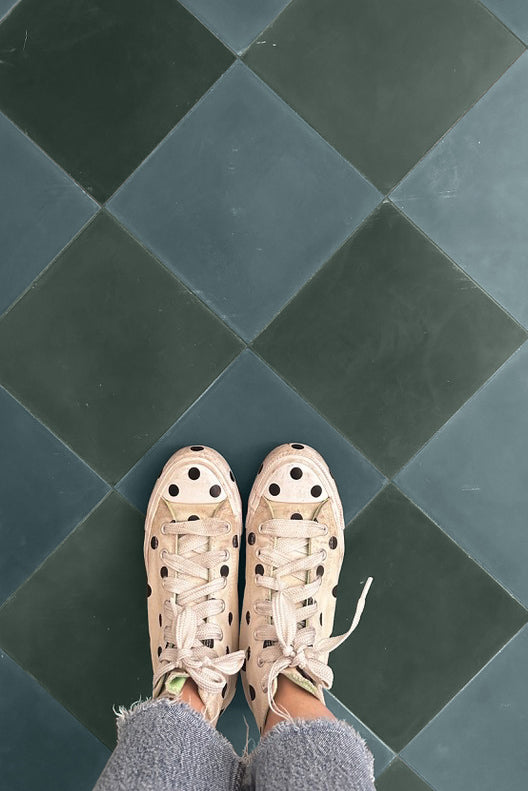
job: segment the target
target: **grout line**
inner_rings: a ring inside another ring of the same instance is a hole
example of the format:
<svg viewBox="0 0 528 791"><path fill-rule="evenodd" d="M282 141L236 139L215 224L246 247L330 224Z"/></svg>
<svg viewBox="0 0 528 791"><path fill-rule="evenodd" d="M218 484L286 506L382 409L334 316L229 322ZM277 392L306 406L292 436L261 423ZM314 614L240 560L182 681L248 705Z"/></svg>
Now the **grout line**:
<svg viewBox="0 0 528 791"><path fill-rule="evenodd" d="M3 652L20 670L37 684L54 701L66 711L87 731L99 741L101 745L107 749L111 755L112 751L91 728L90 728L72 711L68 705L54 695L52 692L43 681L38 679L33 673L22 664L6 649L0 646L0 652Z"/></svg>
<svg viewBox="0 0 528 791"><path fill-rule="evenodd" d="M426 232L399 207L389 197L385 200L427 241L460 272L463 276L472 282L476 288L498 307L500 311L504 313L522 330L525 335L528 339L528 328L526 327L508 311L508 309L501 304L480 284L467 272L445 251L432 239L428 236Z"/></svg>
<svg viewBox="0 0 528 791"><path fill-rule="evenodd" d="M492 662L509 647L510 644L519 636L521 632L527 628L526 622L512 635L506 641L464 685L445 703L419 732L403 747L401 753L408 748L420 735L424 731L431 726L431 725L456 698L485 671ZM414 771L416 771L412 765L408 764Z"/></svg>
<svg viewBox="0 0 528 791"><path fill-rule="evenodd" d="M178 275L161 259L140 239L118 218L107 208L103 206L103 212L112 220L133 240L139 245L148 256L152 258L171 275L172 278L193 298L217 321L222 325L224 329L228 332L246 348L249 344L220 316L216 312L202 297L198 294Z"/></svg>
<svg viewBox="0 0 528 791"><path fill-rule="evenodd" d="M42 560L14 591L8 597L0 606L0 614L17 594L47 562L57 551L86 521L112 493L114 489L109 489L103 496L68 533ZM126 501L131 506L138 510L136 507ZM2 645L0 641L0 648L4 650ZM122 497L122 495L117 494Z"/></svg>
<svg viewBox="0 0 528 791"><path fill-rule="evenodd" d="M485 90L449 127L423 154L401 178L396 183L387 193L385 197L390 199L391 195L422 162L455 128L487 95L492 88L497 85L515 64L526 53L527 45L523 44L524 49L506 68Z"/></svg>
<svg viewBox="0 0 528 791"><path fill-rule="evenodd" d="M522 603L514 593L509 590L506 585L496 578L492 572L483 565L483 562L478 560L453 537L447 531L441 524L418 503L413 500L411 495L404 490L396 483L391 480L391 484L395 487L402 496L410 502L433 524L460 550L473 562L489 577L510 597L523 609L528 621L528 606Z"/></svg>
<svg viewBox="0 0 528 791"><path fill-rule="evenodd" d="M9 314L33 287L36 287L45 274L65 251L71 246L84 231L95 219L101 212L100 206L85 222L71 238L66 243L51 259L44 267L25 288L6 308L0 315L0 325Z"/></svg>
<svg viewBox="0 0 528 791"><path fill-rule="evenodd" d="M526 50L527 44L491 9L481 0L476 0L477 5L478 5L490 14L494 19L497 22L508 32L519 41L519 42Z"/></svg>

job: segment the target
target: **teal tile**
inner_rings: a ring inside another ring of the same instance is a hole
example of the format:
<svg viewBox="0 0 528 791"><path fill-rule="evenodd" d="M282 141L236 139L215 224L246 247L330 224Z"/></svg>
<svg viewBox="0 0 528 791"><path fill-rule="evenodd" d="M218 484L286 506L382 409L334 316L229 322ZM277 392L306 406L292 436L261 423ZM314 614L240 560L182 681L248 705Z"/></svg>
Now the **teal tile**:
<svg viewBox="0 0 528 791"><path fill-rule="evenodd" d="M520 58L509 70L403 181L391 195L391 199L447 254L518 321L528 328L528 269L526 265L526 251L528 247L528 226L526 222L526 206L528 202L528 104L525 97L528 78L528 53Z"/></svg>
<svg viewBox="0 0 528 791"><path fill-rule="evenodd" d="M248 47L251 42L281 11L288 4L289 0L179 0L190 11L223 41L235 51L240 52Z"/></svg>
<svg viewBox="0 0 528 791"><path fill-rule="evenodd" d="M2 788L6 791L33 791L37 788L41 791L91 791L110 754L108 749L55 700L32 678L5 654L0 651L0 681L2 692L0 699L0 763L2 774Z"/></svg>
<svg viewBox="0 0 528 791"><path fill-rule="evenodd" d="M476 0L379 0L375 3L358 0L293 0L272 25L261 34L244 55L244 61L354 165L382 191L387 193L453 124L495 81L524 50L523 45Z"/></svg>
<svg viewBox="0 0 528 791"><path fill-rule="evenodd" d="M428 785L400 760L397 758L382 775L376 780L377 791L431 791L431 786Z"/></svg>
<svg viewBox="0 0 528 791"><path fill-rule="evenodd" d="M0 541L2 548L0 555L0 602L13 592L106 494L108 487L101 479L7 393L0 387L0 424L2 428L2 441L0 445Z"/></svg>
<svg viewBox="0 0 528 791"><path fill-rule="evenodd" d="M526 668L528 664L528 627L524 627L481 671L402 752L403 759L424 776L436 791L467 791L467 789L525 791L528 774L528 752L526 748L528 700L528 686L526 682Z"/></svg>
<svg viewBox="0 0 528 791"><path fill-rule="evenodd" d="M152 487L167 459L180 447L195 444L207 444L218 450L228 460L235 475L243 500L247 499L256 473L262 460L275 446L288 442L302 442L316 448L328 462L339 488L346 520L352 519L384 485L385 479L334 429L260 360L246 349L146 454L118 484L119 491L139 509L145 512Z"/></svg>
<svg viewBox="0 0 528 791"><path fill-rule="evenodd" d="M98 206L71 179L0 112L0 238L2 242L2 254L0 262L0 314L19 295L95 213Z"/></svg>
<svg viewBox="0 0 528 791"><path fill-rule="evenodd" d="M8 390L110 483L119 479L232 360L242 344L207 308L105 213L100 213L57 259L0 322L0 381Z"/></svg>
<svg viewBox="0 0 528 791"><path fill-rule="evenodd" d="M528 552L527 529L528 499L528 456L526 452L526 440L528 436L528 343L524 343L476 395L457 412L395 478L397 485L448 534L524 605L528 607Z"/></svg>
<svg viewBox="0 0 528 791"><path fill-rule="evenodd" d="M483 3L512 31L528 45L528 6L524 0L482 0Z"/></svg>
<svg viewBox="0 0 528 791"><path fill-rule="evenodd" d="M382 196L243 64L236 63L107 204L110 211L246 340L255 337L373 209Z"/></svg>
<svg viewBox="0 0 528 791"><path fill-rule="evenodd" d="M83 0L22 0L12 11L0 28L0 47L3 63L0 73L0 108L56 161L100 201L106 200L234 60L234 56L198 20L177 2L159 0L146 10L144 5L123 0L97 0L88 4Z"/></svg>
<svg viewBox="0 0 528 791"><path fill-rule="evenodd" d="M374 761L374 772L376 778L380 775L394 756L393 751L386 745L362 722L339 701L337 697L331 692L324 690L325 706L340 720L348 722L361 736L366 742L373 755Z"/></svg>
<svg viewBox="0 0 528 791"><path fill-rule="evenodd" d="M392 475L405 463L526 338L526 332L511 319L387 201L379 207L254 342L254 347L275 370L340 430L370 460L386 475Z"/></svg>
<svg viewBox="0 0 528 791"><path fill-rule="evenodd" d="M147 623L146 584L143 556L144 517L115 493L111 493L59 547L0 610L0 646L19 664L30 673L64 706L109 748L114 748L116 735L114 705L128 706L134 701L151 694L152 674Z"/></svg>
<svg viewBox="0 0 528 791"><path fill-rule="evenodd" d="M331 654L330 663L335 675L333 693L363 722L394 751L400 751L430 720L482 667L528 619L528 613L439 528L394 486L390 484L347 526L345 558L337 589L337 606L334 634L342 634L350 624L364 582L369 575L374 577L360 624L350 638Z"/></svg>

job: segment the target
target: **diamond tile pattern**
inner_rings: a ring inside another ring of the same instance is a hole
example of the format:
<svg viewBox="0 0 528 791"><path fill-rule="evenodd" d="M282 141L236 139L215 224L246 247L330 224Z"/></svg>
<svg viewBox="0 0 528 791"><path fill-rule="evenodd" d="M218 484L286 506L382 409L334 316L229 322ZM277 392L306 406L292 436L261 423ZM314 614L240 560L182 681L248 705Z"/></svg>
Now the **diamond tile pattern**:
<svg viewBox="0 0 528 791"><path fill-rule="evenodd" d="M0 653L0 680L2 691L0 699L0 725L2 736L0 747L0 764L2 768L2 787L11 791L33 788L49 791L59 788L63 791L91 791L109 756L109 751L47 692L4 653ZM30 716L22 716L25 711L30 712ZM31 745L30 755L26 748Z"/></svg>
<svg viewBox="0 0 528 791"><path fill-rule="evenodd" d="M144 4L127 0L51 0L44 5L38 0L22 0L0 27L0 48L4 62L0 75L0 108L77 180L101 202L110 195L232 62L233 56L215 37L176 1L158 0L145 15Z"/></svg>
<svg viewBox="0 0 528 791"><path fill-rule="evenodd" d="M115 481L131 466L226 365L235 355L241 344L200 302L107 215L102 212L45 273L36 286L5 316L0 326L0 380L26 405L111 483ZM192 338L192 346L181 340Z"/></svg>
<svg viewBox="0 0 528 791"><path fill-rule="evenodd" d="M2 241L2 259L0 263L0 312L6 309L13 300L28 286L39 273L63 248L97 210L97 205L58 167L0 113L0 171L2 176L0 183L0 237Z"/></svg>
<svg viewBox="0 0 528 791"><path fill-rule="evenodd" d="M281 313L255 342L255 349L386 474L394 474L527 336L523 331L389 203L384 203Z"/></svg>
<svg viewBox="0 0 528 791"><path fill-rule="evenodd" d="M252 41L279 13L288 4L289 0L181 0L179 1L222 40L236 52L240 52L249 46Z"/></svg>
<svg viewBox="0 0 528 791"><path fill-rule="evenodd" d="M528 456L526 452L526 440L528 436L528 343L525 343L479 392L445 425L431 441L396 477L397 484L461 546L521 601L528 607L528 547L527 526L528 504Z"/></svg>
<svg viewBox="0 0 528 791"><path fill-rule="evenodd" d="M525 92L528 79L528 53L520 58L508 72L408 176L391 195L391 199L419 226L460 266L520 322L528 328L528 269L526 265L526 251L528 247L528 228L525 221L528 198L528 102L519 103L518 97Z"/></svg>
<svg viewBox="0 0 528 791"><path fill-rule="evenodd" d="M468 685L403 751L403 757L425 777L436 791L461 791L473 787L488 791L502 787L506 781L509 791L524 791L528 774L528 754L526 750L526 724L528 705L528 689L524 671L528 662L528 627L525 627Z"/></svg>
<svg viewBox="0 0 528 791"><path fill-rule="evenodd" d="M394 486L390 484L348 525L344 565L339 579L335 630L338 635L344 632L351 621L350 603L356 600L368 575L375 578L368 599L369 606L348 645L335 649L332 664L335 676L334 694L393 750L400 751L443 706L528 619L528 612L510 596L436 525Z"/></svg>
<svg viewBox="0 0 528 791"><path fill-rule="evenodd" d="M523 51L523 45L475 0L380 0L368 3L357 0L293 0L277 20L257 39L244 56L245 62L261 76L334 146L382 191L388 192L438 139L485 91Z"/></svg>
<svg viewBox="0 0 528 791"><path fill-rule="evenodd" d="M382 475L337 432L262 362L249 351L244 351L213 384L203 396L180 418L123 479L116 488L138 508L145 513L152 487L167 458L179 447L199 442L208 443L228 458L243 499L247 500L255 475L262 460L275 446L285 441L301 441L318 449L330 465L340 490L346 520L356 515L381 488L385 481ZM244 400L241 404L237 395L244 391Z"/></svg>
<svg viewBox="0 0 528 791"><path fill-rule="evenodd" d="M377 204L380 194L242 64L237 62L109 203L112 212L243 337L251 340Z"/></svg>
<svg viewBox="0 0 528 791"><path fill-rule="evenodd" d="M0 770L6 791L91 788L116 739L113 707L148 695L151 683L142 552L143 512L153 481L169 455L181 444L210 444L228 457L245 498L260 460L276 443L309 442L326 456L341 490L348 524L335 634L347 628L365 576L375 577L361 622L353 636L330 656L336 679L326 705L360 731L375 754L376 785L383 791L525 790L526 640L528 625L525 458L528 345L525 206L527 201L526 10L518 0L290 1L162 0L148 7L133 0L0 0L0 533L3 541L0 565ZM241 753L251 716L240 693L219 724ZM252 724L249 750L258 737Z"/></svg>
<svg viewBox="0 0 528 791"><path fill-rule="evenodd" d="M46 557L106 494L108 487L86 464L79 459L7 393L0 387L0 423L2 427L2 441L0 445L0 539L3 547L0 556L0 602L19 586Z"/></svg>

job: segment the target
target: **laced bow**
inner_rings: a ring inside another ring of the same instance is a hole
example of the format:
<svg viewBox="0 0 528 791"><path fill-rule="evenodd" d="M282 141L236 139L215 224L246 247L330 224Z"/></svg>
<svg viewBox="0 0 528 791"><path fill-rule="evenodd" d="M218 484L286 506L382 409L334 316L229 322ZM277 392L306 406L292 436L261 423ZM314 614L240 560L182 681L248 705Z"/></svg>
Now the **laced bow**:
<svg viewBox="0 0 528 791"><path fill-rule="evenodd" d="M240 651L220 656L211 648L203 644L202 640L222 640L222 632L218 624L206 621L223 611L225 604L214 595L228 584L223 576L209 582L209 570L229 558L224 550L208 551L209 538L228 531L229 527L225 521L213 517L205 519L179 522L175 521L162 525L161 530L164 534L182 535L179 541L178 554L172 554L163 549L162 558L165 566L174 570L178 576L164 578L163 585L167 591L177 595L178 603L168 599L164 603L165 626L164 638L168 646L161 652L153 680L154 688L160 679L172 671L184 670L196 683L199 687L210 693L221 692L229 676L237 673L243 664L245 653ZM201 578L204 584L196 584L196 578Z"/></svg>
<svg viewBox="0 0 528 791"><path fill-rule="evenodd" d="M261 651L262 659L272 662L265 681L270 709L284 717L285 713L275 706L272 693L273 683L282 671L288 668L298 668L303 671L317 684L329 690L333 682L333 673L327 662L327 654L343 643L352 633L359 623L373 578L367 579L357 604L352 624L344 634L315 641L315 628L304 626L298 629L298 623L316 615L319 608L312 597L320 588L323 580L318 576L313 582L287 587L282 578L293 575L302 580L308 570L316 567L326 556L325 550L307 555L308 542L310 538L326 534L328 530L326 526L311 520L272 519L263 523L259 529L278 538L275 548L261 550L260 555L262 560L276 566L274 576L258 575L257 584L275 591L270 601L261 601L256 604L258 612L271 616L274 623L259 628L257 637L274 643ZM308 601L307 606L295 607L300 601ZM286 557L291 558L293 554L295 559L283 562Z"/></svg>

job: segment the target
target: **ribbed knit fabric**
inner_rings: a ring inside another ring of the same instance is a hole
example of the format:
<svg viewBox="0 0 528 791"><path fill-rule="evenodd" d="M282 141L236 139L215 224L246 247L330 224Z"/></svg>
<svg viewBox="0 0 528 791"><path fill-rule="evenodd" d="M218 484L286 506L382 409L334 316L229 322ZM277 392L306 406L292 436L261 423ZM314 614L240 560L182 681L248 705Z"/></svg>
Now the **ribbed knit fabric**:
<svg viewBox="0 0 528 791"><path fill-rule="evenodd" d="M160 699L133 706L130 711L123 710L118 717L118 743L93 791L253 791L277 791L282 788L291 791L375 791L372 754L359 734L346 722L322 719L279 723L263 737L255 750L246 758L240 758L226 739L198 713L185 703Z"/></svg>

